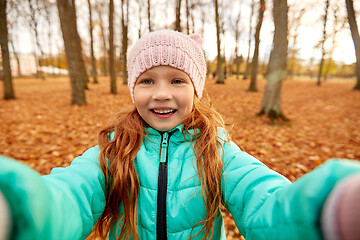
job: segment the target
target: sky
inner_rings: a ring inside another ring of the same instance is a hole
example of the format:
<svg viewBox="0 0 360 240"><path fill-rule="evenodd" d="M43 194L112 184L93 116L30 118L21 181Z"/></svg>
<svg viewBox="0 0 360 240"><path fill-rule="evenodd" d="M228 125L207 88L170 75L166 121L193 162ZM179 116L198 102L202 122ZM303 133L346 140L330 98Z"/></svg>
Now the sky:
<svg viewBox="0 0 360 240"><path fill-rule="evenodd" d="M315 6L313 0L302 0L301 2L293 0L288 0L289 6L297 6L293 8L298 8L305 5L308 9L301 20L298 41L296 46L299 50L299 57L307 61L313 58L318 61L321 55L320 50L313 50L322 37L322 23L321 16L323 11L323 6L319 0ZM230 22L230 18L236 14L241 10L241 19L239 27L242 31L240 37L240 54L246 58L248 50L250 5L249 0L221 0L222 5L227 6L221 13L226 16L225 22ZM344 28L338 33L336 40L336 46L333 53L334 60L342 63L349 64L355 62L355 49L347 23ZM272 45L272 36L274 28L272 17L272 1L267 1L267 6L261 31L261 39L259 56L261 60L269 58ZM174 19L173 2L168 3L164 0L157 0L152 9L153 24L155 29L159 29L170 25ZM208 59L213 59L217 56L216 45L216 31L215 24L213 20L213 8L209 4L205 30L203 37L203 47ZM19 20L16 29L12 30L12 34L15 40L15 47L18 52L25 53L29 53L33 52L33 44L29 28L25 20ZM87 0L77 0L78 29L80 35L83 40L83 48L85 52L89 52L88 22L88 18ZM228 58L234 55L234 34L225 23L225 32L222 37L225 48L225 55ZM59 47L62 47L61 33L59 31L58 18L56 8L52 15L56 23L52 27L57 39L51 45L54 52L58 52ZM137 39L137 29L138 25L137 18L130 18L130 33L131 43ZM47 52L48 46L46 35L47 26L43 20L39 25L41 29L44 48ZM99 29L98 27L94 29L96 45L96 54L99 55L100 49L100 39L97 34ZM332 14L329 12L329 19L327 31L331 33L333 24ZM340 14L344 15L346 11L344 4L338 6ZM354 1L356 11L359 13L360 5L360 1ZM331 38L324 43L327 49L331 49ZM119 2L115 0L115 6L118 14L120 11ZM145 28L147 24L147 20L143 12L144 17L143 26ZM253 23L253 28L255 28L257 15L254 16ZM132 11L137 12L134 1L130 1L133 2ZM200 24L196 23L196 30L200 32ZM119 30L114 30L118 32L116 41L120 41L119 36ZM358 26L360 22L360 14L357 14ZM252 46L250 56L252 56L253 46ZM119 19L114 19L116 20L119 27ZM198 23L200 17L198 12ZM181 18L184 22L185 17Z"/></svg>

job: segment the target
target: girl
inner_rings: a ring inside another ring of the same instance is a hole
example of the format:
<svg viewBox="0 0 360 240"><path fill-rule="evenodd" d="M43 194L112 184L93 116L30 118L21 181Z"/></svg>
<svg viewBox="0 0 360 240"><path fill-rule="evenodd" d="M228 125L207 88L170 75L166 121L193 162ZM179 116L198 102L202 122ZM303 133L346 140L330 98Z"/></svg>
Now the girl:
<svg viewBox="0 0 360 240"><path fill-rule="evenodd" d="M2 159L0 173L0 188L6 201L0 201L0 209L9 209L10 239L85 239L93 229L104 239L225 239L224 223L219 208L222 203L231 213L240 232L247 239L321 239L327 234L338 239L360 236L349 223L360 224L359 210L356 206L360 188L359 181L355 181L360 171L360 163L348 161L330 161L292 184L286 178L271 170L254 158L242 151L230 140L221 117L209 104L206 96L202 97L205 80L206 65L201 46L200 35L188 35L168 30L163 30L146 34L139 40L128 54L128 83L134 107L131 111L120 114L113 124L103 129L99 134L99 145L88 150L81 156L75 159L69 167L54 169L50 175L41 177L33 171L13 161ZM344 182L340 181L349 176Z"/></svg>

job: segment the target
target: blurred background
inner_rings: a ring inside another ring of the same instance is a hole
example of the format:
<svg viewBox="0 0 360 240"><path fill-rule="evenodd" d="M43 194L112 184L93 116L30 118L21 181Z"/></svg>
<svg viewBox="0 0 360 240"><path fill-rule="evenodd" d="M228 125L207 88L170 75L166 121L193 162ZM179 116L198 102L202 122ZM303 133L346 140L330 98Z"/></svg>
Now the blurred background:
<svg viewBox="0 0 360 240"><path fill-rule="evenodd" d="M40 78L50 74L67 74L66 51L59 15L63 17L63 29L72 28L68 41L79 41L81 53L87 73L91 76L92 68L96 68L95 74L109 75L109 61L114 61L114 70L117 75L122 74L127 50L140 36L150 31L167 28L188 33L200 33L204 40L203 47L209 66L209 73L215 72L219 54L226 71L242 74L246 79L257 47L258 73L266 74L273 44L274 28L273 12L277 10L287 12L287 23L282 23L282 32L287 30L288 47L287 58L288 64L287 69L290 77L305 76L315 77L320 74L325 78L337 76L346 77L354 77L356 57L349 21L359 19L360 0L339 1L331 0L314 1L310 0L299 1L289 0L284 10L279 5L274 8L273 1L245 0L232 1L228 0L175 0L171 1L157 0L101 0L56 1L52 0L6 0L6 10L7 42L12 76L35 75ZM355 14L350 16L347 6L351 3ZM110 47L113 55L109 56Z"/></svg>
<svg viewBox="0 0 360 240"><path fill-rule="evenodd" d="M294 181L330 158L360 159L360 40L358 27L360 19L360 0L301 0L198 0L65 0L0 0L0 154L14 158L35 169L42 174L49 174L52 168L68 166L74 158L97 143L97 132L111 122L121 110L132 105L127 87L126 54L139 37L154 30L171 29L189 34L198 33L203 37L203 46L208 68L208 75L205 87L215 107L223 116L228 124L232 140L244 150L262 161L268 166ZM229 213L224 209L227 239L242 239Z"/></svg>

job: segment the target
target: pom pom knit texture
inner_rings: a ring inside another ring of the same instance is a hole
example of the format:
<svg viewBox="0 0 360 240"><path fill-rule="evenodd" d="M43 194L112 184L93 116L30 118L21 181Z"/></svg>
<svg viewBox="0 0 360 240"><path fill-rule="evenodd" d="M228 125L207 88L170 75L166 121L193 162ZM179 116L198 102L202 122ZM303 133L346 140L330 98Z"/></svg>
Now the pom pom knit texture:
<svg viewBox="0 0 360 240"><path fill-rule="evenodd" d="M128 61L127 65L128 77L128 87L129 87L132 100L134 103L134 88L137 78L145 71L153 67L162 65L176 68L184 72L189 76L193 83L196 95L200 100L205 83L206 71L206 64L201 45L201 36L196 34L190 35L186 35L182 33L170 30L161 30L159 31L151 32L140 38L132 49L128 53Z"/></svg>

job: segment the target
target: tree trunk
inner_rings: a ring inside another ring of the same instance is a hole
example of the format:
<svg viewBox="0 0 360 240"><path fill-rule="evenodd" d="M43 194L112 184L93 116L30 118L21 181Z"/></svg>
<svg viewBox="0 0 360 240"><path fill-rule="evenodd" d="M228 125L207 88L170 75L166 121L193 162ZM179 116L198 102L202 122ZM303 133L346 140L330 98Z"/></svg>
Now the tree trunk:
<svg viewBox="0 0 360 240"><path fill-rule="evenodd" d="M239 24L241 17L241 8L237 16L235 23L235 52L236 58L235 56L236 70L236 78L239 79L240 65L241 61L242 63L242 58L240 58L239 53L239 39L240 35Z"/></svg>
<svg viewBox="0 0 360 240"><path fill-rule="evenodd" d="M8 100L9 99L14 99L15 97L12 81L10 62L10 59L8 47L8 33L7 26L6 11L6 7L7 3L6 0L0 0L0 41L2 56L2 63L4 75L3 77L4 87L4 99Z"/></svg>
<svg viewBox="0 0 360 240"><path fill-rule="evenodd" d="M49 52L47 54L48 58L47 65L50 66L51 66L51 73L54 78L55 76L55 72L53 68L55 64L54 61L54 55L52 49L53 38L52 35L52 31L51 12L50 14L51 9L53 6L51 2L47 1L45 1L44 4L45 16L47 24L48 29L47 31L48 49Z"/></svg>
<svg viewBox="0 0 360 240"><path fill-rule="evenodd" d="M110 89L112 94L117 94L116 79L114 64L114 50L115 52L114 45L114 28L113 24L114 6L114 1L112 0L110 0L109 9L109 61L110 81Z"/></svg>
<svg viewBox="0 0 360 240"><path fill-rule="evenodd" d="M148 23L148 29L150 33L152 31L151 18L151 0L147 0L147 7Z"/></svg>
<svg viewBox="0 0 360 240"><path fill-rule="evenodd" d="M288 48L287 31L288 27L287 10L288 12L287 4L287 0L277 0L273 2L273 14L275 29L274 33L273 46L270 56L268 71L266 78L266 86L263 98L262 103L261 109L258 115L266 114L272 122L280 118L287 121L288 120L283 114L281 108L281 98L282 80L286 77L286 73L287 53Z"/></svg>
<svg viewBox="0 0 360 240"><path fill-rule="evenodd" d="M40 71L39 66L40 68L39 59L37 53L37 48L38 44L36 42L37 37L35 32L37 31L36 28L37 22L35 19L34 12L31 0L28 0L28 5L30 12L30 13L28 16L30 17L29 26L31 30L30 30L33 35L31 39L31 42L33 50L33 54L35 58L35 60L36 66L35 64L36 70L36 78L40 78Z"/></svg>
<svg viewBox="0 0 360 240"><path fill-rule="evenodd" d="M189 36L190 32L190 26L189 21L190 13L189 0L186 0L186 25L187 33Z"/></svg>
<svg viewBox="0 0 360 240"><path fill-rule="evenodd" d="M224 84L224 74L222 64L221 48L220 29L219 17L218 8L218 0L214 0L215 8L215 17L216 27L217 45L217 74L218 78L216 82L216 83L220 84Z"/></svg>
<svg viewBox="0 0 360 240"><path fill-rule="evenodd" d="M128 38L128 21L129 5L128 7L129 1L127 0L124 4L124 0L121 0L122 4L121 12L122 12L121 22L122 24L122 47L123 67L123 84L126 85L127 83L127 58ZM124 9L124 5L126 5L126 15Z"/></svg>
<svg viewBox="0 0 360 240"><path fill-rule="evenodd" d="M72 94L72 104L81 105L86 104L86 98L84 89L86 81L83 70L84 70L84 64L81 52L80 38L77 31L76 18L74 14L75 12L75 7L72 1L67 1L57 0L57 4L64 43L67 63L71 84Z"/></svg>
<svg viewBox="0 0 360 240"><path fill-rule="evenodd" d="M89 14L89 26L90 40L91 55L92 71L93 83L98 83L97 74L96 64L96 60L94 54L94 45L93 34L93 30L92 13L91 4L90 0L88 0Z"/></svg>
<svg viewBox="0 0 360 240"><path fill-rule="evenodd" d="M101 12L98 13L100 22L100 28L102 33L103 57L104 55L102 62L104 73L105 76L108 76L108 70L107 65L108 67L108 60L107 62L108 56L108 50L106 42L107 42L105 32L103 17Z"/></svg>
<svg viewBox="0 0 360 240"><path fill-rule="evenodd" d="M89 81L88 75L86 69L82 56L82 49L81 40L79 35L77 31L76 19L77 19L76 11L75 0L71 0L72 4L71 6L72 6L70 10L72 11L73 18L75 19L75 23L76 31L77 34L75 35L77 39L76 41L78 45L80 55L82 60L79 62L81 69L83 81L84 87L85 90L89 89L87 84ZM69 0L68 0L69 2L71 1Z"/></svg>
<svg viewBox="0 0 360 240"><path fill-rule="evenodd" d="M174 30L177 31L181 32L181 17L180 19L181 15L181 1L183 0L176 0L176 15L175 26Z"/></svg>
<svg viewBox="0 0 360 240"><path fill-rule="evenodd" d="M138 6L138 14L139 18L138 19L139 25L138 34L138 38L140 39L142 35L142 2L139 0L137 0Z"/></svg>
<svg viewBox="0 0 360 240"><path fill-rule="evenodd" d="M357 82L354 88L354 90L360 90L360 38L358 28L356 21L356 18L352 0L346 0L346 4L348 15L348 19L350 27L351 33L355 48L356 58L356 76Z"/></svg>
<svg viewBox="0 0 360 240"><path fill-rule="evenodd" d="M243 77L243 79L247 79L248 78L248 74L250 69L250 51L251 47L252 29L252 20L254 13L255 3L256 2L252 1L251 6L251 11L249 23L249 33L248 50L248 54L247 58L245 71Z"/></svg>
<svg viewBox="0 0 360 240"><path fill-rule="evenodd" d="M322 85L321 84L321 78L323 70L324 61L325 53L325 47L324 47L327 36L326 30L327 20L328 11L329 5L329 0L326 0L325 11L323 19L323 38L321 42L321 48L322 54L320 63L319 68L317 83L318 86Z"/></svg>
<svg viewBox="0 0 360 240"><path fill-rule="evenodd" d="M259 52L260 36L260 32L263 20L263 18L265 10L265 0L260 0L260 4L258 16L258 20L256 28L255 37L255 47L251 65L251 80L250 85L248 91L255 92L259 90L257 90L256 81L258 69L258 60Z"/></svg>

